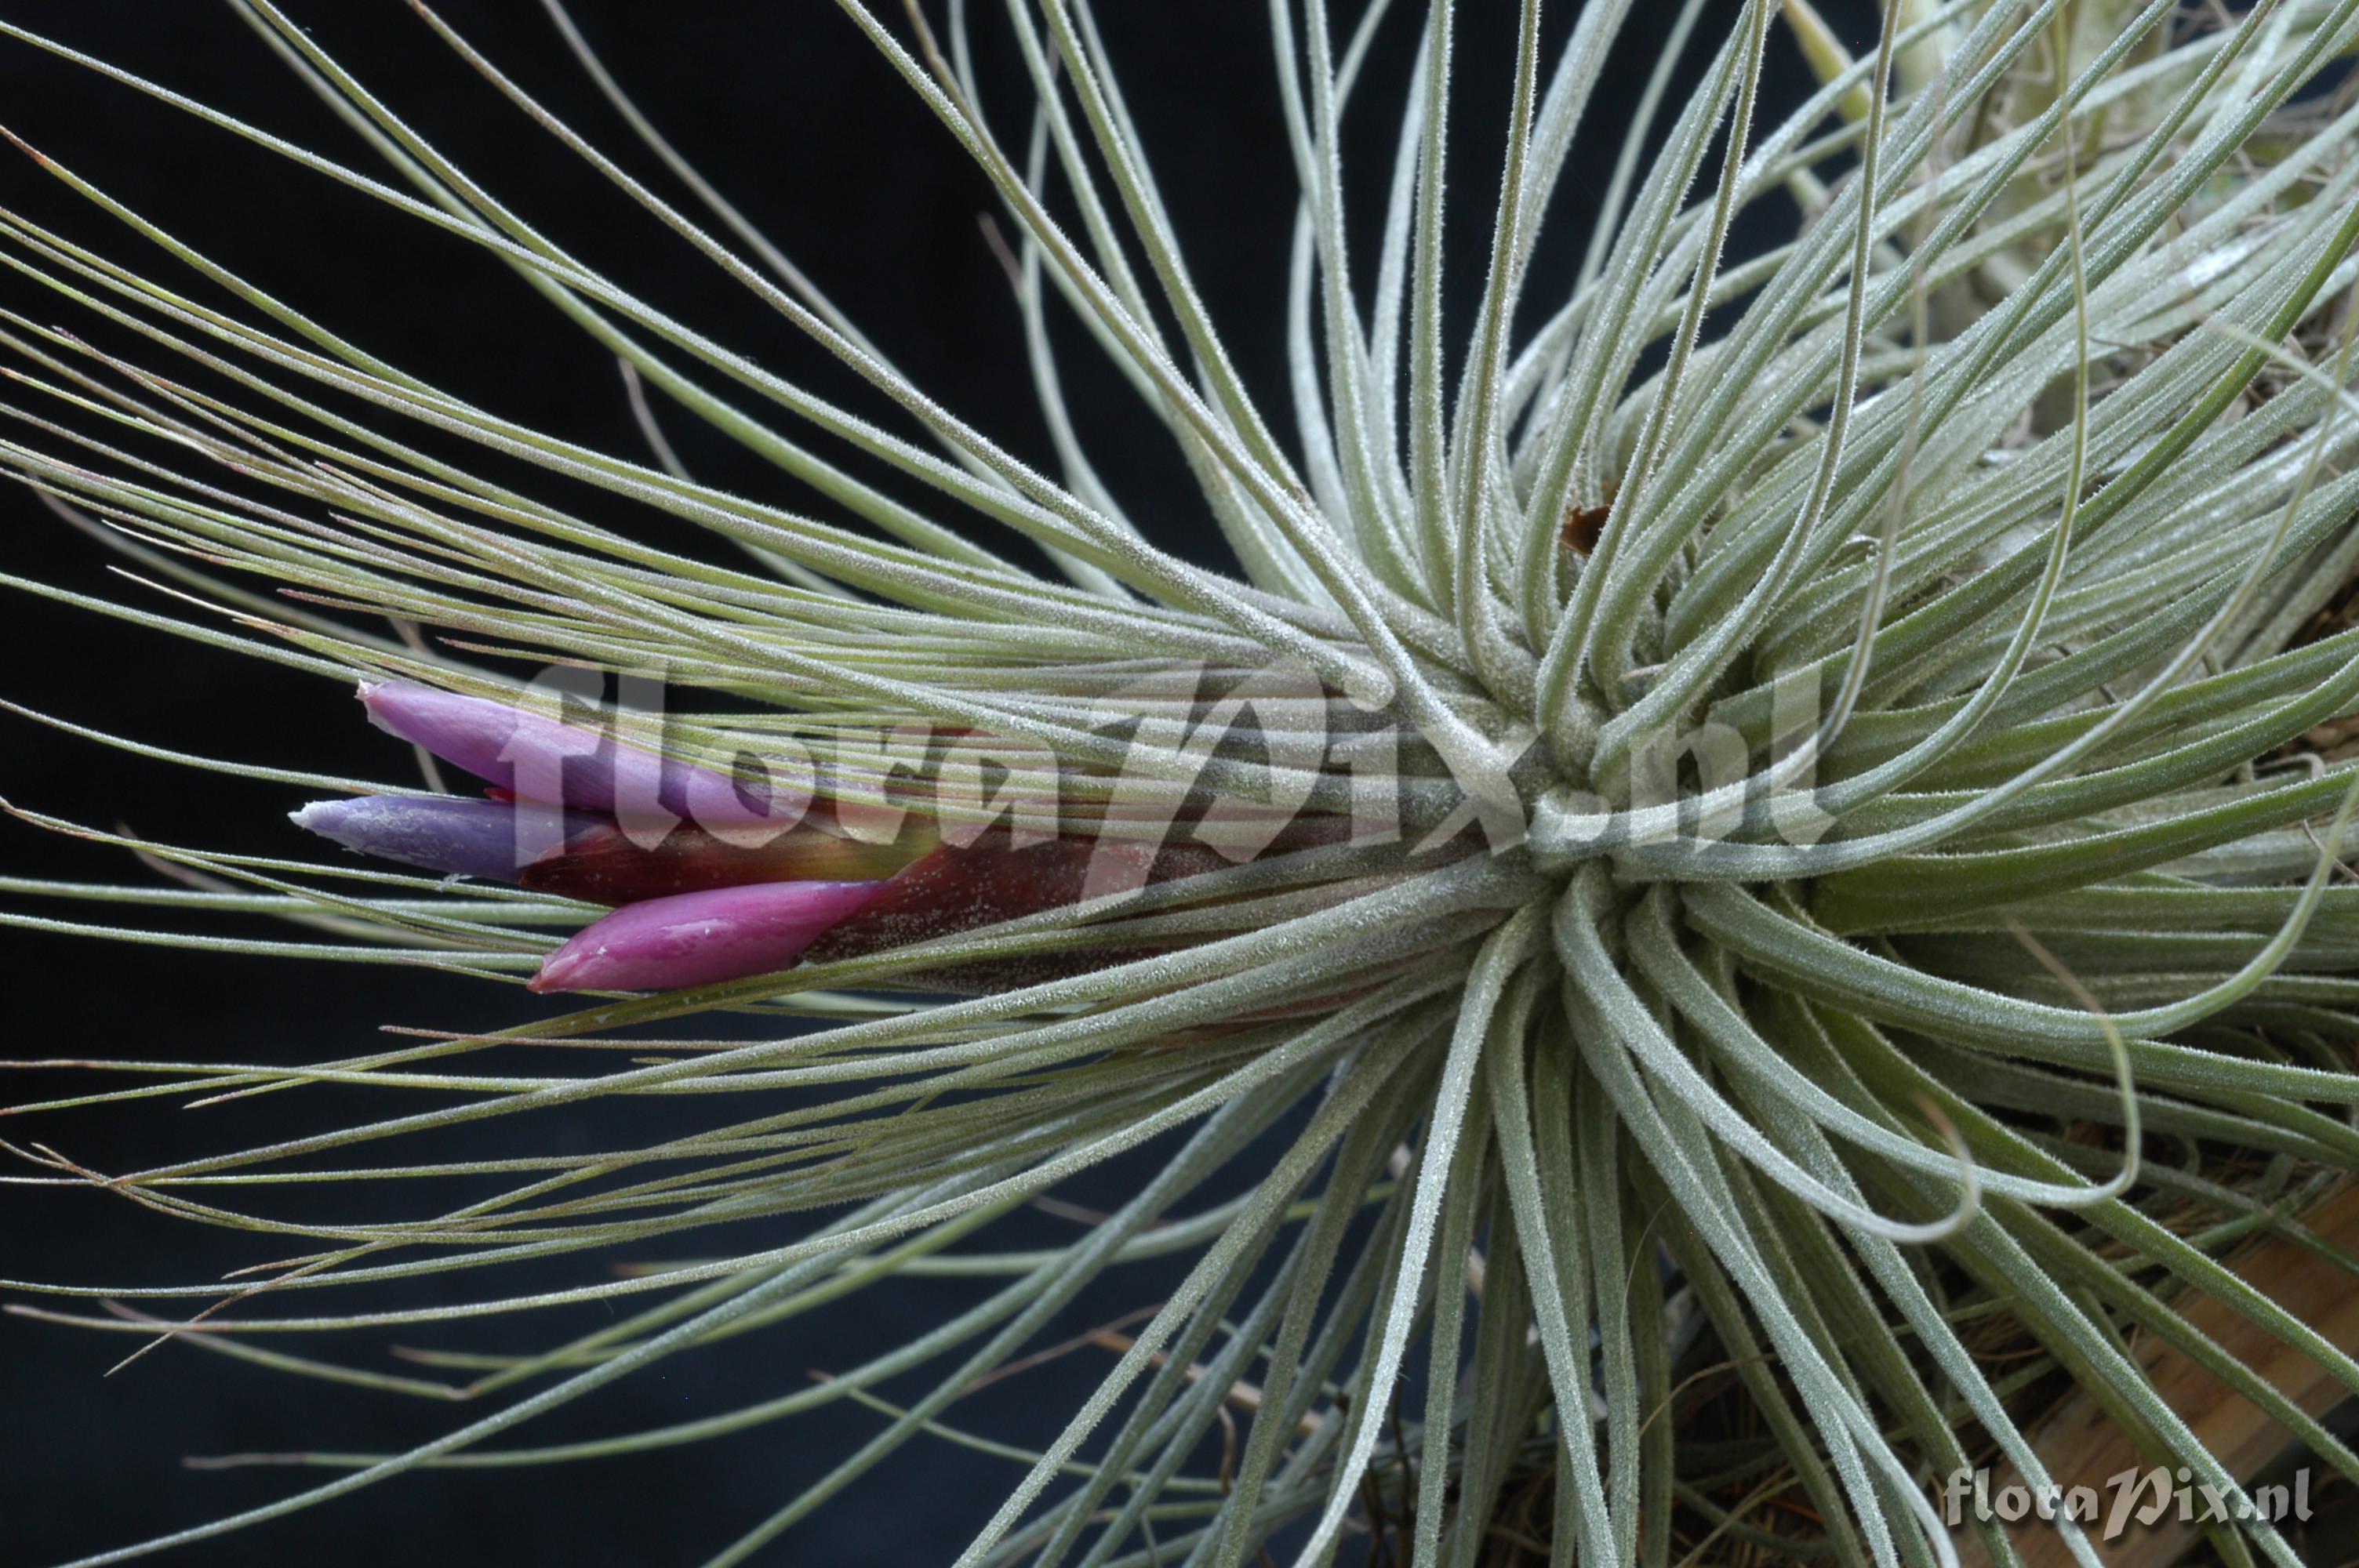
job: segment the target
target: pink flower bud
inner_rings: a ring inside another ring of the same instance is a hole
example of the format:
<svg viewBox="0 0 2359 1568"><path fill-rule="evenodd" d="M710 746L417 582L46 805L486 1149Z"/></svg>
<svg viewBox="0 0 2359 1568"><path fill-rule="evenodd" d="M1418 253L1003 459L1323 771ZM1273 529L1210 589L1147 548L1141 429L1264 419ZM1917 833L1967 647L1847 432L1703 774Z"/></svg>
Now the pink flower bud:
<svg viewBox="0 0 2359 1568"><path fill-rule="evenodd" d="M792 827L810 804L807 790L743 786L721 773L650 752L601 730L571 725L500 703L405 683L363 685L357 693L373 723L458 767L525 797L617 815L636 830L651 821L655 829L640 837L658 839L677 819L688 818L713 831L758 836Z"/></svg>
<svg viewBox="0 0 2359 1568"><path fill-rule="evenodd" d="M675 989L739 979L789 968L814 939L871 902L884 884L876 881L794 881L757 884L679 894L631 903L586 927L545 959L528 987L538 992L596 989Z"/></svg>

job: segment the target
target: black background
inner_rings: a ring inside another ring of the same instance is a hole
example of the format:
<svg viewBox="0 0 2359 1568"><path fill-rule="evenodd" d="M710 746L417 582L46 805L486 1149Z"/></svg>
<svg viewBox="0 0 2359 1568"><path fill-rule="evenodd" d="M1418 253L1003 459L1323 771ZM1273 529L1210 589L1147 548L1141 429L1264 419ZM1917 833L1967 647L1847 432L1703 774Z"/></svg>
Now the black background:
<svg viewBox="0 0 2359 1568"><path fill-rule="evenodd" d="M984 182L843 15L816 0L577 0L582 27L653 118L919 383L1027 457L1049 460L1010 295L976 225L994 202ZM0 40L0 120L30 143L301 309L444 389L571 438L639 451L612 361L493 260L26 44ZM313 1384L175 1346L102 1380L133 1340L6 1317L0 1333L0 1565L50 1563L255 1505L324 1476L320 1470L187 1471L177 1457L247 1450L398 1448L476 1412ZM553 1470L414 1476L170 1559L193 1563L664 1563L701 1562L876 1432L882 1418L843 1404L728 1441ZM379 1022L477 1028L532 1016L531 998L434 975L175 951L0 929L0 1056L309 1061L371 1049ZM1102 19L1201 290L1274 425L1289 431L1281 330L1293 181L1261 0L1106 0ZM508 107L397 0L294 5L292 12L404 116L549 233L699 328L872 414L879 401ZM0 697L154 743L244 761L398 780L407 758L325 683L15 594L0 599ZM224 6L168 0L0 0L0 14L376 174L369 154ZM27 807L174 842L277 855L302 852L282 815L302 793L149 763L0 714L0 792ZM973 1297L968 1291L906 1282L721 1350L682 1357L504 1442L614 1433L771 1396L906 1339ZM120 1285L205 1280L288 1245L169 1221L91 1193L0 1187L0 1277ZM852 1487L759 1560L830 1564L947 1563L1019 1473L1010 1462L927 1440ZM0 1137L45 1140L95 1170L123 1170L387 1111L384 1101L314 1091L195 1112L168 1101L0 1121ZM1067 383L1100 470L1159 543L1205 562L1222 556L1180 461L1065 320ZM1504 0L1461 4L1461 106L1452 124L1454 312L1469 314L1496 184L1515 8ZM1553 209L1529 298L1560 298L1610 171L1614 142L1673 5L1642 0ZM660 175L575 70L538 4L451 0L443 14L516 76L641 174ZM108 557L15 488L0 492L0 570L158 610L169 604L108 572ZM960 1423L1018 1444L1046 1442L1107 1362L1087 1350L997 1385L954 1408ZM0 202L197 294L202 284L16 155L0 148ZM1375 59L1346 157L1362 217L1378 212L1416 22L1404 4ZM150 874L118 853L0 819L0 875L136 881ZM700 478L807 506L781 476L671 411L665 426ZM987 101L1004 138L1020 134L1020 74L999 6L976 3ZM451 1325L434 1343L509 1350L596 1325L590 1314ZM592 1148L654 1136L652 1112L534 1126L533 1146ZM1142 1269L1068 1315L1060 1335L1153 1300L1176 1274ZM305 1211L354 1218L415 1212L419 1195L342 1189ZM201 929L197 920L4 895L0 908ZM43 322L87 320L17 278L0 279L0 304ZM376 1368L407 1332L296 1346ZM58 1092L87 1076L26 1073L0 1082L0 1104ZM681 541L597 496L562 495L599 521ZM1799 64L1778 39L1769 114L1800 95ZM313 1292L299 1310L381 1307L390 1297ZM1122 1194L1136 1165L1103 1172L1076 1200ZM1866 5L1828 8L1864 49ZM480 1293L482 1282L458 1276L408 1301ZM1030 1216L1007 1234L1053 1238L1062 1221ZM1366 283L1375 243L1370 227L1353 235ZM1560 4L1548 30L1560 39L1578 6ZM579 1280L562 1268L512 1290Z"/></svg>

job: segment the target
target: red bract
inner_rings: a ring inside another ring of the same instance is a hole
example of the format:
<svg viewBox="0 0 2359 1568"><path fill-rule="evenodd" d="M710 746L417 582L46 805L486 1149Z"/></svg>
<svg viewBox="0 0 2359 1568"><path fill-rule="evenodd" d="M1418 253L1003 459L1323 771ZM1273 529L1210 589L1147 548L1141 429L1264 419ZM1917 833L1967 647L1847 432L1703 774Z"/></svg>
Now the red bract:
<svg viewBox="0 0 2359 1568"><path fill-rule="evenodd" d="M933 843L932 834L915 823L892 844L869 844L807 822L757 846L733 844L692 824L681 823L651 845L619 823L608 819L567 840L560 853L544 857L524 868L518 880L527 888L593 903L623 904L656 897L771 881L811 880L875 881L889 877L909 865Z"/></svg>
<svg viewBox="0 0 2359 1568"><path fill-rule="evenodd" d="M875 900L814 941L807 956L816 961L861 956L969 931L1080 903L1098 886L1109 892L1202 874L1227 863L1214 849L1195 843L1156 845L1140 841L1068 835L1017 846L1010 833L997 830L963 848L944 844L888 881ZM951 989L991 990L1052 979L1137 956L1137 949L1111 944L1103 949L967 964L929 973L929 981Z"/></svg>

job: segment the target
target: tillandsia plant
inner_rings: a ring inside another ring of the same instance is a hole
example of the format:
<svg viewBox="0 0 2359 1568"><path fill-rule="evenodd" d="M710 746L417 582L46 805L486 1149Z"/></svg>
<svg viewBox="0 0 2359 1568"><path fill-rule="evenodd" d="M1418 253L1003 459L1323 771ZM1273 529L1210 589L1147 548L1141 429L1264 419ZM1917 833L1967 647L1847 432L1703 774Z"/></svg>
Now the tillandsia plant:
<svg viewBox="0 0 2359 1568"><path fill-rule="evenodd" d="M9 585L359 689L371 719L430 758L423 787L172 756L308 797L275 856L138 840L15 802L22 819L140 852L190 887L12 882L16 896L153 903L156 926L4 915L46 930L454 971L545 993L529 1022L313 1062L85 1062L139 1080L13 1111L271 1095L283 1136L136 1171L88 1170L45 1120L8 1203L89 1184L175 1217L265 1238L266 1259L229 1283L10 1282L42 1316L245 1357L275 1372L471 1404L441 1436L402 1451L291 1455L332 1476L93 1564L258 1526L419 1469L557 1465L712 1440L763 1444L822 1404L872 1404L875 1435L769 1516L684 1548L687 1560L755 1561L835 1491L947 1440L1016 1477L959 1563L1439 1563L2018 1562L1998 1521L1942 1518L1942 1478L1980 1459L2055 1486L2027 1401L2077 1388L2154 1458L2235 1505L2211 1541L2226 1562L2299 1559L2130 1344L2164 1344L2359 1481L2359 1454L2183 1310L2205 1295L2359 1393L2359 1361L2222 1261L2256 1232L2307 1238L2323 1270L2359 1266L2293 1217L2358 1160L2359 894L2338 859L2359 784L2332 725L2359 708L2355 332L2359 0L1888 0L1862 54L1800 0L1686 0L1653 58L1624 38L1631 0L1591 0L1560 29L1524 0L1502 57L1461 52L1458 7L1279 2L1268 14L1298 202L1284 309L1292 406L1258 405L1212 318L1087 0L1011 0L1004 18L852 1L794 25L858 28L990 183L1053 466L1035 467L929 396L674 151L557 0L549 19L639 140L611 151L539 102L423 2L420 24L719 282L747 291L890 402L889 424L851 412L648 304L483 184L270 0L229 5L358 139L352 159L290 142L0 17L0 33L475 248L622 360L657 456L577 444L439 389L111 196L53 145L22 163L130 231L118 251L0 211L0 262L53 308L6 317L10 473L180 596L155 608ZM682 1357L723 1357L828 1301L951 1276L973 1299L892 1352L709 1418L535 1446L532 1419ZM1020 1450L962 1431L954 1402L1034 1352L1059 1314L1152 1259L1185 1260L1051 1441ZM1186 459L1233 575L1150 544L1084 449L1057 357L1083 335ZM288 1350L289 1336L517 1317L554 1324L585 1303L606 1312L529 1355L439 1352L450 1383ZM703 421L782 471L776 495L729 492L671 460L656 410ZM1007 1218L1096 1168L1142 1173L1054 1247L994 1244ZM1534 256L1576 165L1604 192L1570 287L1530 298ZM695 1131L604 1149L560 1135L597 1101L694 1108ZM1371 121L1397 150L1378 211L1346 211L1345 127ZM273 1200L359 1182L407 1202L399 1218L343 1222ZM1782 121L1762 112L1768 59L1799 45L1821 86ZM973 46L986 27L1014 45L1032 101L985 94ZM501 1269L570 1259L631 1265L548 1290L503 1290ZM199 911L285 918L300 940L183 933ZM1450 133L1484 94L1506 104L1499 160ZM1476 273L1444 269L1445 232L1475 217L1486 243ZM1609 75L1645 81L1627 124L1590 112ZM452 1292L427 1308L344 1303L423 1279ZM374 1119L306 1120L327 1092L383 1097ZM659 547L632 519L701 531L712 550ZM1414 64L1386 86L1367 64L1405 34ZM2095 1525L2039 1521L2093 1568Z"/></svg>

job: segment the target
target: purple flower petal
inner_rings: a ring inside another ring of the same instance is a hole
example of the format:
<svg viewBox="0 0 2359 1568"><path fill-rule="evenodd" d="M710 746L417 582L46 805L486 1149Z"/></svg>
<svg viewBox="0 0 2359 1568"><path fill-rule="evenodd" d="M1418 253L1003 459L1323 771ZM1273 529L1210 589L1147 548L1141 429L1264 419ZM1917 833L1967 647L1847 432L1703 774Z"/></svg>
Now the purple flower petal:
<svg viewBox="0 0 2359 1568"><path fill-rule="evenodd" d="M590 925L544 959L529 988L538 992L596 989L675 989L770 972L791 966L814 939L865 905L885 884L878 881L796 881L749 885L674 895L631 903Z"/></svg>
<svg viewBox="0 0 2359 1568"><path fill-rule="evenodd" d="M799 821L809 806L809 795L787 785L771 794L741 786L723 773L649 752L603 731L560 722L500 703L405 683L362 685L358 696L376 726L520 796L618 815L630 826L653 821L657 839L676 819L689 818L712 830L784 830Z"/></svg>
<svg viewBox="0 0 2359 1568"><path fill-rule="evenodd" d="M446 796L374 796L317 802L290 814L290 820L352 850L430 871L514 882L524 867L564 840L598 826L599 818L583 814L497 801Z"/></svg>

